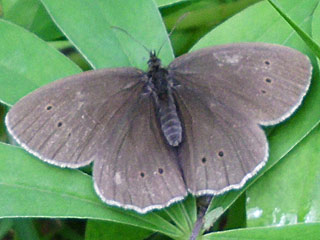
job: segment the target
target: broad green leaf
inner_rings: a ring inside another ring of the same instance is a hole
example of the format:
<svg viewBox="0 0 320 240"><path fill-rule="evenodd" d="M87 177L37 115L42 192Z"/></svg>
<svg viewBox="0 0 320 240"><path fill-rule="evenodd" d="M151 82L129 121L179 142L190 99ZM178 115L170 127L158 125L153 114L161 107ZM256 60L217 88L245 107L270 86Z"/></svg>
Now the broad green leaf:
<svg viewBox="0 0 320 240"><path fill-rule="evenodd" d="M299 224L287 226L279 227L268 227L252 228L233 230L223 232L211 233L199 238L199 240L233 240L237 239L238 240L242 239L249 240L263 240L261 239L280 240L290 239L299 240L304 240L319 239L320 233L320 223L310 223L308 224Z"/></svg>
<svg viewBox="0 0 320 240"><path fill-rule="evenodd" d="M279 5L275 4L276 3L272 0L268 0L269 2L275 9L291 26L299 35L308 46L319 59L320 57L320 46L304 31L286 14L283 11Z"/></svg>
<svg viewBox="0 0 320 240"><path fill-rule="evenodd" d="M10 229L12 229L14 223L13 219L0 219L0 239L3 239L4 237Z"/></svg>
<svg viewBox="0 0 320 240"><path fill-rule="evenodd" d="M86 230L86 234L85 239L88 240L99 240L103 239L122 240L124 239L129 240L139 240L144 239L150 235L152 234L152 232L144 229L142 229L128 225L121 224L113 222L89 220L87 224Z"/></svg>
<svg viewBox="0 0 320 240"><path fill-rule="evenodd" d="M164 7L170 5L176 4L179 3L187 2L190 0L155 0L155 1L159 7Z"/></svg>
<svg viewBox="0 0 320 240"><path fill-rule="evenodd" d="M52 40L57 38L62 37L62 33L60 32L47 13L45 9L39 0L2 0L3 12L3 19L7 20L23 27L34 33L40 37L45 40Z"/></svg>
<svg viewBox="0 0 320 240"><path fill-rule="evenodd" d="M17 239L32 240L40 240L40 238L34 225L32 220L30 219L15 219L14 222L14 228L16 236Z"/></svg>
<svg viewBox="0 0 320 240"><path fill-rule="evenodd" d="M294 224L300 222L320 222L320 193L319 189L320 171L320 125L318 125L310 134L282 159L277 165L265 174L263 178L247 191L247 208L248 226L284 225L289 224Z"/></svg>
<svg viewBox="0 0 320 240"><path fill-rule="evenodd" d="M197 213L196 200L192 195L190 195L182 202L180 202L167 209L163 211L176 226L183 232L184 232L184 235L190 235L197 217Z"/></svg>
<svg viewBox="0 0 320 240"><path fill-rule="evenodd" d="M118 0L117 2L100 0L82 1L64 0L62 8L60 2L55 0L41 0L49 13L64 34L87 60L93 68L111 67L130 66L134 66L146 69L146 63L150 53L144 49L141 44L145 45L149 50L158 50L163 43L167 43L163 48L160 55L164 63L167 63L173 59L173 54L170 46L168 42L168 37L164 26L157 8L153 1L145 0L138 1L134 0ZM127 34L117 29L112 28L112 26L121 28L127 32ZM131 38L136 39L140 44Z"/></svg>
<svg viewBox="0 0 320 240"><path fill-rule="evenodd" d="M217 0L202 0L198 1L180 1L174 4L160 7L160 10L166 25L169 30L172 30L173 26L177 26L170 38L176 54L180 55L187 52L204 34L209 32L215 27L235 14L249 6L262 0L229 0L225 1ZM183 20L178 23L179 18L187 13L187 15Z"/></svg>
<svg viewBox="0 0 320 240"><path fill-rule="evenodd" d="M0 19L0 31L1 35L0 40L0 101L8 105L12 105L23 96L35 89L41 86L60 78L81 72L80 68L60 53L51 47L46 43L34 35L22 28L9 22Z"/></svg>
<svg viewBox="0 0 320 240"><path fill-rule="evenodd" d="M319 46L320 44L320 13L320 4L318 4L314 12L312 26L312 35L314 39L317 43ZM318 57L320 54L320 53L318 53ZM319 56L318 59L319 60L320 60Z"/></svg>
<svg viewBox="0 0 320 240"><path fill-rule="evenodd" d="M237 42L263 42L276 43L293 47L299 49L300 51L307 52L307 47L294 30L286 21L267 1L263 1L254 5L239 13L213 30L200 40L191 50L194 50L209 46ZM296 23L306 31L310 31L310 17L311 19L314 10L318 3L318 0L307 0L302 2L298 0L280 0L279 2L285 10L285 13L291 16ZM303 25L308 21L309 25Z"/></svg>

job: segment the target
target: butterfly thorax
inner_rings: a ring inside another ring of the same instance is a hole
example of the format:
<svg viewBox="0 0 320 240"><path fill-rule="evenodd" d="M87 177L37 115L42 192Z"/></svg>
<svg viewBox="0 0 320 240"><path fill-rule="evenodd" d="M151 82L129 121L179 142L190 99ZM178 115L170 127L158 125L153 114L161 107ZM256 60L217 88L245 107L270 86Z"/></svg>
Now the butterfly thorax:
<svg viewBox="0 0 320 240"><path fill-rule="evenodd" d="M147 73L148 79L147 87L152 96L157 112L157 116L161 126L162 132L170 146L177 146L181 143L182 139L182 131L181 122L178 115L176 105L173 94L174 86L173 81L170 77L167 69L161 66L161 61L156 55L154 51L150 52L150 58L148 62L149 68Z"/></svg>

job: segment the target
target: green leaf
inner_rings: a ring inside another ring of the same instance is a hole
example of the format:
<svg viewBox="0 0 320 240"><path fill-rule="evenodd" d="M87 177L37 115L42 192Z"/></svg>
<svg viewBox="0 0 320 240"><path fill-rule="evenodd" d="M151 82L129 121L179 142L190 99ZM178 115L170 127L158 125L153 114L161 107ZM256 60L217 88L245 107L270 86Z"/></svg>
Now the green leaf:
<svg viewBox="0 0 320 240"><path fill-rule="evenodd" d="M172 30L173 26L177 26L170 38L176 54L180 55L186 52L206 33L210 31L215 27L242 10L260 0L240 0L242 1L234 0L203 0L193 1L187 0L189 1L180 1L170 5L162 5L160 9L163 18L168 29ZM178 19L186 13L188 14L182 21L178 23Z"/></svg>
<svg viewBox="0 0 320 240"><path fill-rule="evenodd" d="M14 228L16 235L17 239L30 240L40 240L40 238L34 225L32 220L30 219L15 219L14 222Z"/></svg>
<svg viewBox="0 0 320 240"><path fill-rule="evenodd" d="M211 233L204 236L199 239L204 240L231 240L238 239L255 240L266 239L279 240L292 239L296 240L315 239L319 239L320 233L320 223L310 223L308 224L299 224L287 226L280 227L276 226L272 227L248 228L246 229L232 230L223 232Z"/></svg>
<svg viewBox="0 0 320 240"><path fill-rule="evenodd" d="M166 42L160 54L161 58L164 63L170 62L173 58L172 50L168 41L168 37L156 6L153 1L145 0L138 1L134 0L118 0L117 2L100 0L82 1L64 0L62 9L60 2L55 0L41 0L49 13L64 34L87 60L93 68L128 66L133 66L146 69L146 63L149 56L149 52L145 50L141 44L145 45L149 50L158 50L161 45ZM129 33L127 34L119 30L111 28L111 26L120 27ZM132 38L136 39L140 44L133 40ZM135 14L131 11L135 8Z"/></svg>
<svg viewBox="0 0 320 240"><path fill-rule="evenodd" d="M144 239L153 233L150 231L139 228L113 222L97 221L89 220L87 224L86 230L86 234L85 239L88 240L99 240L103 239L124 240L122 239L131 240L139 240Z"/></svg>
<svg viewBox="0 0 320 240"><path fill-rule="evenodd" d="M174 4L186 2L190 1L191 0L157 0L155 1L159 7L162 7Z"/></svg>
<svg viewBox="0 0 320 240"><path fill-rule="evenodd" d="M14 220L12 219L0 219L0 239L4 239L4 237L12 227L14 223Z"/></svg>
<svg viewBox="0 0 320 240"><path fill-rule="evenodd" d="M0 87L0 101L8 105L12 105L23 96L35 89L41 86L60 78L81 72L80 68L60 53L51 47L46 43L34 35L24 29L4 20L0 20L0 30L1 34L0 43L0 85L5 87Z"/></svg>
<svg viewBox="0 0 320 240"><path fill-rule="evenodd" d="M34 33L40 37L45 40L52 40L57 38L62 37L62 33L60 32L47 13L45 9L39 0L2 0L3 12L3 19L10 21L25 28Z"/></svg>
<svg viewBox="0 0 320 240"><path fill-rule="evenodd" d="M320 173L320 124L312 132L289 153L259 181L247 191L247 208L248 226L282 225L293 224L300 222L320 222L320 193L319 189Z"/></svg>
<svg viewBox="0 0 320 240"><path fill-rule="evenodd" d="M191 50L194 50L209 46L237 42L263 42L276 43L293 47L299 49L300 51L307 52L307 47L294 30L278 13L268 2L264 1L254 5L239 13L213 30L200 40ZM302 2L298 0L280 0L281 4L286 13L291 16L296 23L306 31L310 31L310 27L311 17L315 8L318 4L318 0L307 0ZM308 25L305 25L307 21Z"/></svg>
<svg viewBox="0 0 320 240"><path fill-rule="evenodd" d="M191 195L190 195L183 201L185 202L180 202L168 208L164 209L165 214L168 215L169 219L183 232L185 236L189 236L192 231L194 224L195 223L197 218L197 214L196 199Z"/></svg>
<svg viewBox="0 0 320 240"><path fill-rule="evenodd" d="M320 44L320 27L319 29L320 23L320 4L318 4L314 12L312 26L312 35L314 39L317 43L319 46ZM317 54L319 56L320 54L319 50ZM318 56L318 60L320 60L320 59Z"/></svg>
<svg viewBox="0 0 320 240"><path fill-rule="evenodd" d="M285 14L281 8L281 7L276 4L275 4L273 0L268 0L269 2L275 9L291 26L299 35L309 47L318 58L320 58L320 46L304 31L286 14Z"/></svg>

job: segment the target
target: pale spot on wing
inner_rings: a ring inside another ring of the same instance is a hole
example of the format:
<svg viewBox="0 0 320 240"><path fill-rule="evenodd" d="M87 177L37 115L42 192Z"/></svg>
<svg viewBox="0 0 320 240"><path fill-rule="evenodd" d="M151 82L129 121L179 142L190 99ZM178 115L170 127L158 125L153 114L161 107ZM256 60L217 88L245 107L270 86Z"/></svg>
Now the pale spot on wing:
<svg viewBox="0 0 320 240"><path fill-rule="evenodd" d="M122 180L120 172L116 172L114 178L114 182L118 185L120 185L122 182Z"/></svg>
<svg viewBox="0 0 320 240"><path fill-rule="evenodd" d="M231 56L226 56L225 61L226 62L231 64L235 64L239 62L242 58L242 57L238 55L235 55Z"/></svg>
<svg viewBox="0 0 320 240"><path fill-rule="evenodd" d="M237 64L242 60L242 56L237 54L233 54L231 55L227 53L223 54L219 53L220 54L213 53L213 57L218 60L218 66L220 66L220 67L226 64L230 64L232 65Z"/></svg>

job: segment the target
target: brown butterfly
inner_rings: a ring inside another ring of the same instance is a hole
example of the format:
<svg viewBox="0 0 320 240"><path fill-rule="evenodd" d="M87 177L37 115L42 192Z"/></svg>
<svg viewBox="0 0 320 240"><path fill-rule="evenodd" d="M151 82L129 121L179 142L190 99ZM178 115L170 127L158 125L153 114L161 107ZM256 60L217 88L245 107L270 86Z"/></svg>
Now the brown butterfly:
<svg viewBox="0 0 320 240"><path fill-rule="evenodd" d="M260 126L276 124L290 116L300 104L309 87L312 67L307 57L295 50L283 46L261 43L239 43L205 48L176 58L168 67L164 68L154 52L150 53L149 68L147 72L134 68L120 68L89 71L53 82L29 94L12 107L6 118L7 129L25 149L46 162L63 167L78 168L94 161L93 175L96 192L106 203L134 210L141 213L162 208L184 198L189 192L195 195L220 194L231 189L238 189L264 166L268 157L268 146L266 136Z"/></svg>

